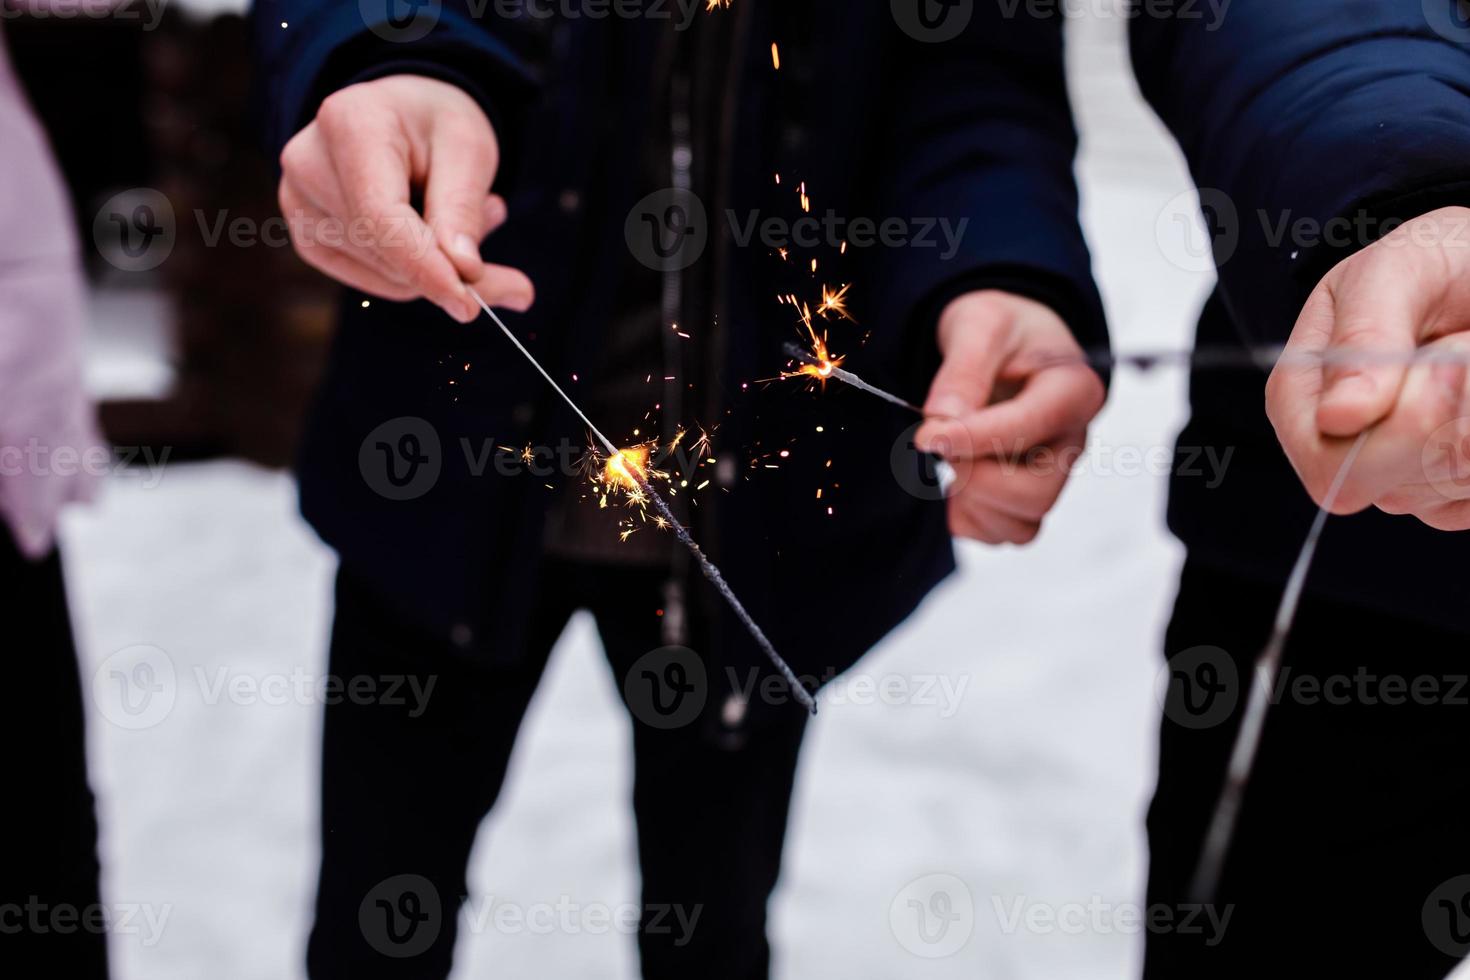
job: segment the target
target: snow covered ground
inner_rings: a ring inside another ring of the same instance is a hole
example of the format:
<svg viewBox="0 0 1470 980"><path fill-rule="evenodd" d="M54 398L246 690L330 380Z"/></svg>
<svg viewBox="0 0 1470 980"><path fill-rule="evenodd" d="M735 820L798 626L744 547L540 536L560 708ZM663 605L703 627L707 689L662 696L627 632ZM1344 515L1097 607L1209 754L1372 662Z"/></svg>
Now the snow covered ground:
<svg viewBox="0 0 1470 980"><path fill-rule="evenodd" d="M1162 526L1164 475L1148 465L1184 421L1184 375L1119 373L1089 456L1036 545L1025 550L964 547L961 572L864 665L866 673L914 678L939 673L964 691L956 705L832 705L813 726L803 763L784 884L773 906L777 977L1126 979L1139 968L1141 937L1093 918L1141 902L1145 854L1140 823L1152 780L1160 636L1181 554ZM317 706L297 701L279 679L323 673L333 559L296 516L290 478L231 462L169 467L156 487L137 476L116 477L99 507L70 515L65 534L87 683L144 662L174 673L170 711L149 728L92 710L90 737L102 818L107 900L146 906L162 929L113 936L117 976L123 980L287 980L299 976L314 873ZM614 907L637 899L629 796L629 732L589 622L578 618L565 634L527 723L503 803L484 828L471 879L476 902ZM1085 216L1118 345L1131 347L1183 345L1211 277L1184 267L1171 214L1189 185L1176 153L1139 99L1126 67L1122 19L1093 16L1073 24L1073 89L1082 121ZM636 977L633 938L578 918L549 934L487 925L463 937L456 977ZM910 900L927 901L938 887L953 900L948 932L919 936ZM162 376L157 362L122 371L103 353L91 376L148 389ZM1063 924L1036 927L1048 911Z"/></svg>

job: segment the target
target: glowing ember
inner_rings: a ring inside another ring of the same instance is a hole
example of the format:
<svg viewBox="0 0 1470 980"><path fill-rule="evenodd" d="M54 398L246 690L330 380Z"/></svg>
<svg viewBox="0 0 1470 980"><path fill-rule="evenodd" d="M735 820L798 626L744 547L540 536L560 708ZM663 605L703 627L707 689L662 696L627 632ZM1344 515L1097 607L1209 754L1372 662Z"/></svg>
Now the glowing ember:
<svg viewBox="0 0 1470 980"><path fill-rule="evenodd" d="M621 450L606 459L603 468L603 482L609 486L620 487L630 493L641 492L641 484L649 479L648 467L650 455L650 446L646 443Z"/></svg>
<svg viewBox="0 0 1470 980"><path fill-rule="evenodd" d="M802 324L810 340L810 360L804 360L794 371L782 372L782 379L808 377L824 387L827 380L842 363L845 357L833 355L828 348L825 330L819 334L815 329L810 309L804 303L801 307Z"/></svg>

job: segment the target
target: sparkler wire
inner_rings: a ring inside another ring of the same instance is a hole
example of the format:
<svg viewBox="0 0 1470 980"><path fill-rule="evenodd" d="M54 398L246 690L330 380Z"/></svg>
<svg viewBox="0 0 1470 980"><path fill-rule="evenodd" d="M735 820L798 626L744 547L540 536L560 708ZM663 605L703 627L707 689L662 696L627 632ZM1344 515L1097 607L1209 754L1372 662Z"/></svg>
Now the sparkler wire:
<svg viewBox="0 0 1470 980"><path fill-rule="evenodd" d="M793 342L788 342L784 348L787 355L808 365L820 366L824 368L824 377L830 377L922 416L923 411L920 407L900 397L868 383L854 373L833 365L820 359Z"/></svg>
<svg viewBox="0 0 1470 980"><path fill-rule="evenodd" d="M1271 634L1254 664L1255 683L1251 686L1246 710L1234 743L1225 778L1190 885L1192 899L1203 903L1213 900L1234 835L1240 810L1259 747L1273 691L1279 675L1284 649L1296 617L1308 573L1329 514L1371 430L1364 430L1352 444L1320 506L1290 573L1278 607Z"/></svg>
<svg viewBox="0 0 1470 980"><path fill-rule="evenodd" d="M1188 890L1194 901L1212 902L1234 837L1243 800L1255 762L1286 645L1299 608L1307 576L1330 512L1371 430L1365 430L1352 444L1318 509L1287 580L1268 640L1254 662L1255 683L1251 686L1246 709L1232 749L1226 774ZM1236 349L1166 350L1128 353L1098 352L1072 353L1040 358L1037 369L1081 363L1096 367L1130 366L1145 370L1164 363L1198 368L1269 367L1272 362L1363 363L1402 364L1467 360L1463 351L1431 351L1406 354L1347 350L1295 354L1276 347ZM822 377L830 377L921 415L922 409L791 343L787 343L784 351L799 362L824 367Z"/></svg>
<svg viewBox="0 0 1470 980"><path fill-rule="evenodd" d="M771 663L786 681L797 701L813 714L817 713L816 701L740 601L719 570L707 556L659 493L653 488L639 466L623 467L671 526L678 538L696 559L704 575L719 592ZM612 458L621 452L591 421L575 402L513 333L474 288L467 287L470 294L516 348L536 369L580 419Z"/></svg>

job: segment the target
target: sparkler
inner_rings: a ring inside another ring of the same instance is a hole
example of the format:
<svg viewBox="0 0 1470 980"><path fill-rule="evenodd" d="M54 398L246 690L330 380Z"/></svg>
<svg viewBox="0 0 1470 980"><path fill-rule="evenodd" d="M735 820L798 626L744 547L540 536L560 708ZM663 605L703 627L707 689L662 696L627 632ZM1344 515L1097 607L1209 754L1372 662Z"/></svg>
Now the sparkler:
<svg viewBox="0 0 1470 980"><path fill-rule="evenodd" d="M828 379L834 379L917 414L924 415L922 408L894 394L870 384L857 375L840 367L843 357L832 357L826 348L824 341L818 341L812 351L805 350L793 342L788 342L784 348L789 357L802 363L802 368L782 376L787 377L809 376L823 383Z"/></svg>
<svg viewBox="0 0 1470 980"><path fill-rule="evenodd" d="M610 464L616 458L615 475L618 480L628 479L635 484L697 561L704 575L722 596L771 663L786 681L796 700L814 714L818 711L816 701L745 608L717 568L706 555L660 494L654 489L642 468L634 462L634 458L618 448L598 429L575 402L520 341L495 312L473 288L467 287L471 295L512 344L541 375L584 424L606 453Z"/></svg>
<svg viewBox="0 0 1470 980"><path fill-rule="evenodd" d="M1232 750L1223 787L1214 811L1190 887L1190 894L1202 903L1213 901L1233 838L1242 802L1254 765L1269 707L1271 692L1275 689L1284 650L1299 607L1307 575L1326 521L1351 468L1372 429L1360 434L1347 453L1318 511L1289 576L1279 604L1271 635L1255 662L1256 683L1251 689L1248 704Z"/></svg>

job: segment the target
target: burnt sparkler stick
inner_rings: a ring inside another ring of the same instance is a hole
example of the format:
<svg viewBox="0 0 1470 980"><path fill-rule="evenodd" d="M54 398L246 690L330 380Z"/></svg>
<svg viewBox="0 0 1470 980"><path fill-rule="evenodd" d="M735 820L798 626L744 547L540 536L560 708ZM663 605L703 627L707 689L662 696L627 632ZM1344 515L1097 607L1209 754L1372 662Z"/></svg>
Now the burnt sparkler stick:
<svg viewBox="0 0 1470 980"><path fill-rule="evenodd" d="M658 511L669 523L678 538L696 559L704 575L724 598L754 640L787 683L797 701L814 715L818 712L816 701L737 597L717 567L713 564L659 493L652 487L641 467L627 464L623 469L632 478ZM621 452L591 421L576 403L553 378L474 289L467 287L482 309L581 420L610 457L617 457Z"/></svg>
<svg viewBox="0 0 1470 980"><path fill-rule="evenodd" d="M1255 662L1255 676L1244 716L1235 741L1224 781L1189 889L1191 900L1205 903L1213 901L1234 835L1245 792L1253 769L1274 689L1279 675L1283 653L1297 613L1306 579L1331 508L1371 430L1365 430L1353 443L1319 508L1287 581L1269 638Z"/></svg>
<svg viewBox="0 0 1470 980"><path fill-rule="evenodd" d="M920 415L924 414L922 408L900 397L868 383L858 376L827 361L822 360L793 342L788 342L784 349L788 356L803 363L819 368L821 372L819 377L836 379L848 385L873 395L893 404Z"/></svg>

